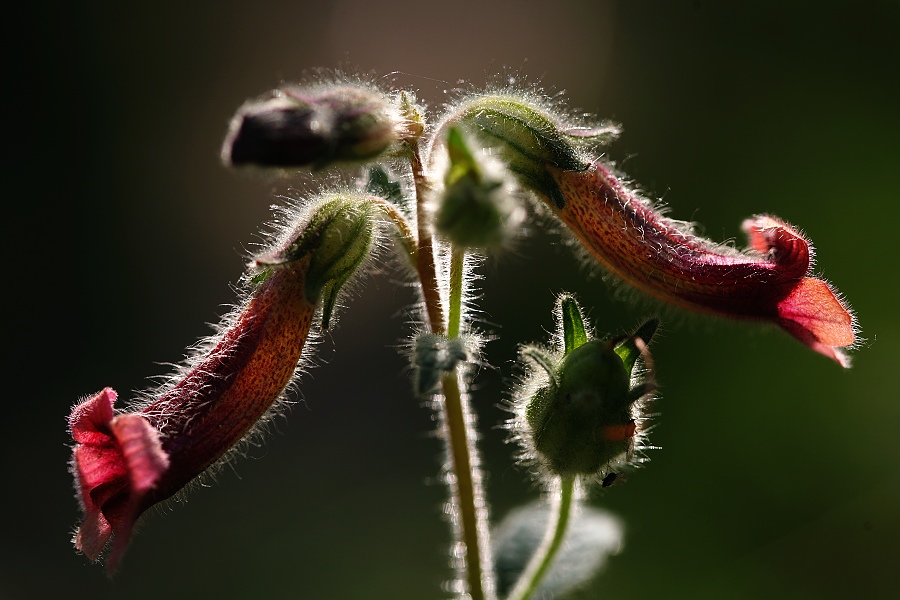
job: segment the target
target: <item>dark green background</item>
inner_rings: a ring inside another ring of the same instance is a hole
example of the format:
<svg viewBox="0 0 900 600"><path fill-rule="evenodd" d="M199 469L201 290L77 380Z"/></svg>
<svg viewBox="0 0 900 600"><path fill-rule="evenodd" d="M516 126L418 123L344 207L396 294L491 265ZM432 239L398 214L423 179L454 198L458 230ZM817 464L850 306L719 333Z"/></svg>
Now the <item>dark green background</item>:
<svg viewBox="0 0 900 600"><path fill-rule="evenodd" d="M320 348L320 365L301 380L302 397L265 443L219 475L217 484L146 520L114 581L73 551L68 539L79 515L66 465L69 453L65 419L74 401L109 384L121 392L144 387L221 315L271 203L302 181L228 172L218 163L218 148L230 116L242 101L318 66L346 66L395 76L435 107L460 78L479 85L505 69L565 93L569 105L623 122L625 133L609 153L651 195L662 196L676 218L697 220L712 239L743 242L738 225L748 215L769 211L805 229L816 245L820 270L855 306L867 342L846 372L777 331L663 311L666 331L654 346L662 397L650 465L593 502L619 514L626 524L626 545L585 598L895 598L900 580L900 413L897 239L900 191L900 11L896 2L604 2L464 1L433 5L394 0L385 2L130 3L8 10L5 22L4 333L0 556L0 598L440 598L449 534L440 514L445 491L438 481L439 450L429 412L410 396L404 360L396 351L412 296L389 270L369 279ZM555 292L577 292L602 331L628 328L658 308L616 291L576 262L554 236L536 235L485 266L484 319L501 338L487 345L491 366L479 373L476 394L495 520L535 495L496 427L517 343L543 339Z"/></svg>

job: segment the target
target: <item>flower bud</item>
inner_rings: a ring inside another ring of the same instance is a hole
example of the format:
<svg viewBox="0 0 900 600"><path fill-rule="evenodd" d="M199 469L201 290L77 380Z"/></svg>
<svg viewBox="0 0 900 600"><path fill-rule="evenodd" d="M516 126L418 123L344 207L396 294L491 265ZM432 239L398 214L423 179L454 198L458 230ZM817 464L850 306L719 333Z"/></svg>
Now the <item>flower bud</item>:
<svg viewBox="0 0 900 600"><path fill-rule="evenodd" d="M630 407L632 402L629 393L630 376L609 342L591 340L574 351L561 362L554 376L558 383L541 389L531 400L526 413L529 426L534 433L535 450L549 461L551 470L562 476L593 475L617 457L630 451L635 426Z"/></svg>
<svg viewBox="0 0 900 600"><path fill-rule="evenodd" d="M377 217L377 211L367 197L344 193L333 193L325 195L313 203L309 211L310 217L292 232L276 250L255 259L254 265L263 268L290 263L307 254L312 256L306 279L306 298L314 304L321 296L323 300L322 328L327 329L340 290L371 254Z"/></svg>
<svg viewBox="0 0 900 600"><path fill-rule="evenodd" d="M490 164L483 160L476 160L458 129L450 128L447 135L448 167L445 177L445 188L435 216L435 228L452 243L463 248L487 248L501 245L523 220L523 211L512 197L504 180L504 170L498 163Z"/></svg>
<svg viewBox="0 0 900 600"><path fill-rule="evenodd" d="M559 338L565 345L562 354L537 347L525 347L521 355L536 364L548 375L544 383L532 387L533 392L525 399L514 427L529 447L527 451L548 471L561 477L583 476L603 479L611 472L632 461L636 440L640 435L644 397L655 389L655 385L641 374L636 375L634 367L639 357L649 360L646 343L655 331L657 323L655 319L644 324L635 335L620 341L588 338L581 311L571 296L562 296L558 304Z"/></svg>
<svg viewBox="0 0 900 600"><path fill-rule="evenodd" d="M265 167L304 167L321 168L337 162L351 162L375 159L387 151L399 139L398 129L403 121L396 113L387 97L376 90L360 86L341 85L332 87L303 88L293 86L276 89L270 98L249 102L242 106L232 120L222 150L222 161L231 166L254 165Z"/></svg>

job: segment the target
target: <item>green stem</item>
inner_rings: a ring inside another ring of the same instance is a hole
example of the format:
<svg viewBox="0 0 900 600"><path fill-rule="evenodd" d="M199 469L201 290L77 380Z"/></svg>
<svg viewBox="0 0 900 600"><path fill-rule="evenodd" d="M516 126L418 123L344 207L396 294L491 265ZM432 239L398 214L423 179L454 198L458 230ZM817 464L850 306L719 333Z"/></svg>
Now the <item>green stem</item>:
<svg viewBox="0 0 900 600"><path fill-rule="evenodd" d="M549 569L564 539L572 508L574 495L575 481L573 477L561 478L560 485L560 492L554 503L555 515L555 522L551 519L548 523L547 533L544 541L508 598L508 600L526 600L535 592Z"/></svg>
<svg viewBox="0 0 900 600"><path fill-rule="evenodd" d="M485 571L490 569L490 560L486 560L489 544L486 538L488 532L487 511L484 499L481 473L476 462L474 420L465 394L461 393L457 368L443 376L442 383L445 399L445 413L449 450L453 466L460 533L466 548L466 575L471 598L485 598L487 594L492 594L493 584L484 585ZM462 297L464 289L464 267L465 251L453 246L451 253L449 292L448 337L452 339L459 337L462 321Z"/></svg>
<svg viewBox="0 0 900 600"><path fill-rule="evenodd" d="M489 545L481 537L487 535L487 512L482 490L481 473L474 462L474 423L465 396L461 393L457 374L455 370L444 375L442 383L445 400L444 406L448 448L452 464L452 472L456 482L450 481L455 496L454 502L458 511L458 524L461 541L465 544L465 573L469 595L474 600L483 600L489 596L485 592L492 594L493 585L484 581L486 573L484 565L487 561L485 552Z"/></svg>
<svg viewBox="0 0 900 600"><path fill-rule="evenodd" d="M451 249L450 282L449 312L448 319L448 330L447 334L450 339L459 337L462 314L462 306L463 284L465 251L455 246Z"/></svg>
<svg viewBox="0 0 900 600"><path fill-rule="evenodd" d="M475 438L474 421L465 396L460 389L457 367L442 377L442 387L444 402L439 404L446 430L445 441L451 464L450 484L453 504L458 512L458 518L455 523L460 540L465 547L464 561L468 595L473 600L486 600L493 597L493 585L487 552L488 540L481 537L488 536L487 510L482 491L481 473L477 464L477 453L474 443ZM422 287L422 291L429 323L432 333L444 334L443 312L437 282L433 244L426 203L430 182L425 173L418 144L410 143L411 165L416 192L418 246L416 256L416 267ZM458 256L454 250L451 267L449 326L453 328L452 338L458 337L461 325L461 301L463 289L463 253Z"/></svg>

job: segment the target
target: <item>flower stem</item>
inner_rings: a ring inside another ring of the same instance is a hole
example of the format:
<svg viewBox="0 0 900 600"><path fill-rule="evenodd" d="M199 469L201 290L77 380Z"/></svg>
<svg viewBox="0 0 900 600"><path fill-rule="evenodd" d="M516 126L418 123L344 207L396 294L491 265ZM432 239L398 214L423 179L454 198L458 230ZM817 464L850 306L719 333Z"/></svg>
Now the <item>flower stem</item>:
<svg viewBox="0 0 900 600"><path fill-rule="evenodd" d="M416 256L416 267L422 287L422 292L431 331L436 334L444 333L443 317L434 259L434 249L429 220L427 216L427 192L431 186L425 173L417 141L410 144L411 156L410 160L416 191L416 206L418 245L418 250Z"/></svg>
<svg viewBox="0 0 900 600"><path fill-rule="evenodd" d="M474 416L460 387L458 367L442 376L443 403L439 403L450 465L449 482L454 510L454 522L459 540L464 546L464 572L467 592L471 600L484 600L494 597L489 555L487 511L483 496L482 478L475 446ZM420 280L430 328L434 334L444 334L443 311L438 287L433 244L426 202L430 183L424 169L418 144L410 143L411 165L416 192L418 248L416 255L416 267ZM448 332L453 339L459 336L462 319L463 267L464 251L453 249L451 263Z"/></svg>
<svg viewBox="0 0 900 600"><path fill-rule="evenodd" d="M451 487L453 491L460 538L465 546L465 573L469 595L474 600L484 600L493 589L492 583L484 580L490 575L487 540L482 538L487 536L487 510L483 497L481 470L477 467L474 444L474 418L470 410L465 395L461 393L457 372L455 370L443 376L442 383L445 400L444 407L448 449L452 463Z"/></svg>
<svg viewBox="0 0 900 600"><path fill-rule="evenodd" d="M462 312L462 301L464 270L465 251L455 246L451 249L450 282L449 312L448 319L448 329L447 334L449 338L459 338Z"/></svg>
<svg viewBox="0 0 900 600"><path fill-rule="evenodd" d="M555 495L554 509L556 519L549 522L544 541L508 598L508 600L526 600L535 592L551 566L565 536L573 503L575 483L575 477L561 478L559 494Z"/></svg>

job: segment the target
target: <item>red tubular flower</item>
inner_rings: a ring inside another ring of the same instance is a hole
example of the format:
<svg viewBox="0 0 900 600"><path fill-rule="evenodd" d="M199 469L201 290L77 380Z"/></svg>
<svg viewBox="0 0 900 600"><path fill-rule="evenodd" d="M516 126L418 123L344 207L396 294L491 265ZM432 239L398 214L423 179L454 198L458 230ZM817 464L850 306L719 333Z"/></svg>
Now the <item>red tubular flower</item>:
<svg viewBox="0 0 900 600"><path fill-rule="evenodd" d="M244 437L276 401L291 380L308 336L315 309L305 293L310 256L273 269L211 350L188 371L181 380L163 390L161 395L138 411L116 414L113 407L117 394L109 387L75 406L68 421L75 443L71 466L85 515L73 541L77 548L96 561L112 537L112 548L106 564L112 573L127 546L136 520L149 507L172 496L215 462Z"/></svg>
<svg viewBox="0 0 900 600"><path fill-rule="evenodd" d="M750 240L750 251L741 252L718 245L694 235L686 225L664 217L634 191L625 186L607 167L598 161L582 172L546 166L558 186L563 202L545 202L591 253L613 273L637 288L662 300L693 310L739 318L763 320L774 323L814 350L848 368L850 360L842 349L854 344L856 325L851 311L826 281L810 275L814 248L799 231L775 217L759 215L745 221L742 225Z"/></svg>

